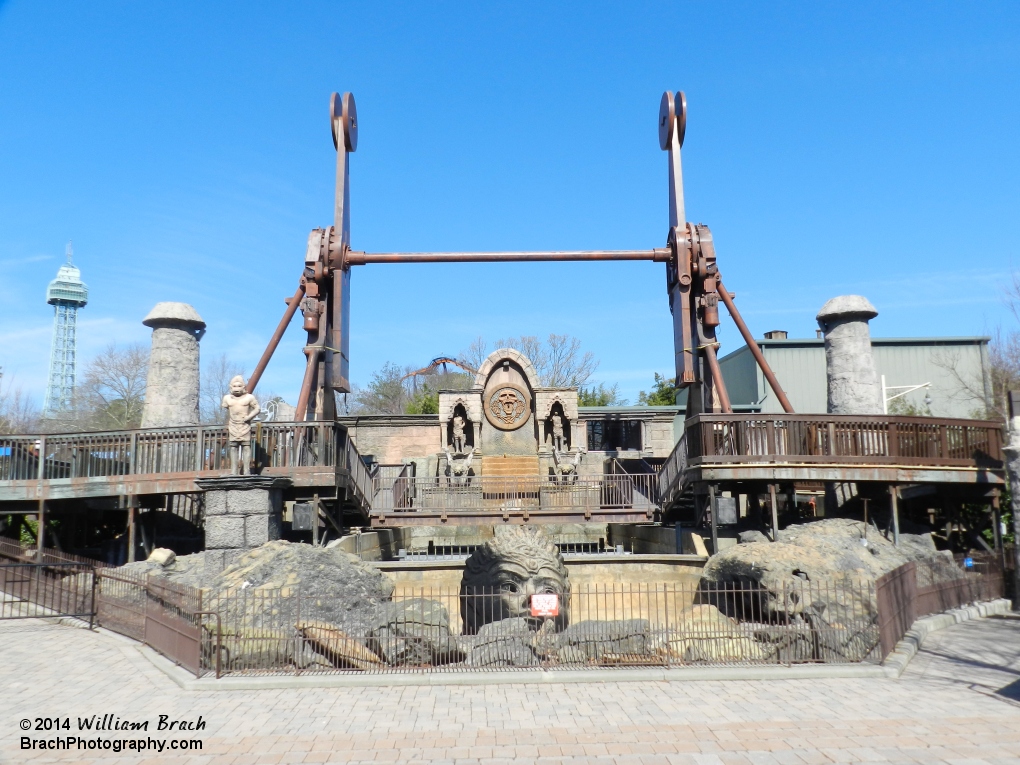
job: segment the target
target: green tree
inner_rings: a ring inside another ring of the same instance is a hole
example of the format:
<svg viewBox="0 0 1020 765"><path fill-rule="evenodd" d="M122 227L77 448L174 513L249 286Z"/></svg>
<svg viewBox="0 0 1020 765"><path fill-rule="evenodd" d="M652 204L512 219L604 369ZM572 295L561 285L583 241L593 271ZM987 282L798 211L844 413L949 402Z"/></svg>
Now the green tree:
<svg viewBox="0 0 1020 765"><path fill-rule="evenodd" d="M638 404L649 406L676 406L676 390L673 384L673 380L666 375L661 375L658 373L654 373L654 384L651 392L639 391Z"/></svg>
<svg viewBox="0 0 1020 765"><path fill-rule="evenodd" d="M438 390L434 390L427 384L423 384L416 392L412 394L406 406L405 411L408 414L438 414L439 408Z"/></svg>
<svg viewBox="0 0 1020 765"><path fill-rule="evenodd" d="M578 393L578 405L588 407L626 406L627 400L620 397L617 384L607 387L604 383L600 383L596 386L592 386L588 388L579 388Z"/></svg>

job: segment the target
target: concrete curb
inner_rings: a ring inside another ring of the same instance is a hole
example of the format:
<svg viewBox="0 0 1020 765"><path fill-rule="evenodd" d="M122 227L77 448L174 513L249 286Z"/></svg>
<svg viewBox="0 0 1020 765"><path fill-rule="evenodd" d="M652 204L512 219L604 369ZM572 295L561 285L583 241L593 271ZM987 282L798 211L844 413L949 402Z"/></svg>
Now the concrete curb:
<svg viewBox="0 0 1020 765"><path fill-rule="evenodd" d="M921 647L926 636L931 633L956 624L993 615L1005 614L1011 612L1011 601L1007 599L999 599L948 611L916 620L912 626L881 665L887 677L898 678Z"/></svg>
<svg viewBox="0 0 1020 765"><path fill-rule="evenodd" d="M189 691L326 688L487 685L502 684L553 684L638 682L733 681L898 678L917 652L928 634L959 623L988 616L1009 613L1011 606L1010 600L1000 599L918 619L882 664L818 664L786 666L742 666L569 670L550 671L534 670L517 670L478 672L441 672L414 674L383 673L375 674L322 674L286 675L207 677L199 678L150 648L130 641L141 655L182 689Z"/></svg>
<svg viewBox="0 0 1020 765"><path fill-rule="evenodd" d="M451 686L513 684L551 684L694 681L733 681L843 678L886 678L888 673L882 666L865 664L772 666L656 668L572 670L547 671L537 670L516 670L481 672L443 672L412 674L385 673L373 674L326 674L253 676L249 677L227 676L218 680L211 677L197 678L192 674L146 646L137 646L137 651L184 690L229 690L434 686Z"/></svg>

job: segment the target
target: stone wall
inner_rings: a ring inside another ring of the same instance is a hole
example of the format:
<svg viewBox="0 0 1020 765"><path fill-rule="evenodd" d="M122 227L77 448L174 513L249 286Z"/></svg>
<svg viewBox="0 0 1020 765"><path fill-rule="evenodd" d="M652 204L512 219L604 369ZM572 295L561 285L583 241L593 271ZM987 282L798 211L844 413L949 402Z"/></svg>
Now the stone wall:
<svg viewBox="0 0 1020 765"><path fill-rule="evenodd" d="M399 464L408 459L434 455L443 449L438 415L378 415L370 416L340 418L339 422L347 427L360 454L382 464Z"/></svg>

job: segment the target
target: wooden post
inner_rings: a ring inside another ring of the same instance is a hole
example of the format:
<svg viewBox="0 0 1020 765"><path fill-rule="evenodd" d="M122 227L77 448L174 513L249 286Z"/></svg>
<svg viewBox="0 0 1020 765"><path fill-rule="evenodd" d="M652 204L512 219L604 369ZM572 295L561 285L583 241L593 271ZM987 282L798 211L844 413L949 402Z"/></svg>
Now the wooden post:
<svg viewBox="0 0 1020 765"><path fill-rule="evenodd" d="M717 487L713 484L709 484L710 520L711 524L712 552L713 555L718 554L719 550L718 545L717 512Z"/></svg>
<svg viewBox="0 0 1020 765"><path fill-rule="evenodd" d="M991 511L993 528L994 550L1000 553L1002 548L1001 526L1000 503L1000 498L998 489L993 489L991 504Z"/></svg>
<svg viewBox="0 0 1020 765"><path fill-rule="evenodd" d="M900 542L900 529L898 507L898 487L894 485L890 485L889 489L893 524L894 546L899 546Z"/></svg>
<svg viewBox="0 0 1020 765"><path fill-rule="evenodd" d="M773 542L778 541L778 536L779 524L778 519L777 496L775 484L769 484L770 503L772 519Z"/></svg>
<svg viewBox="0 0 1020 765"><path fill-rule="evenodd" d="M41 496L38 501L37 524L37 555L36 562L43 563L43 554L45 543L45 528L46 502Z"/></svg>
<svg viewBox="0 0 1020 765"><path fill-rule="evenodd" d="M318 528L319 526L319 517L320 509L318 492L313 495L313 507L314 509L312 521L312 541L314 546L318 546L319 536Z"/></svg>
<svg viewBox="0 0 1020 765"><path fill-rule="evenodd" d="M128 500L128 547L127 562L132 563L136 561L136 501L133 495Z"/></svg>
<svg viewBox="0 0 1020 765"><path fill-rule="evenodd" d="M862 497L861 499L863 506L864 534L864 539L867 539L868 526L869 522L868 515L868 504L870 499L866 497Z"/></svg>
<svg viewBox="0 0 1020 765"><path fill-rule="evenodd" d="M46 436L42 435L39 441L37 474L38 496L37 529L36 539L37 545L37 562L42 562L45 536L45 490L44 486L46 451Z"/></svg>

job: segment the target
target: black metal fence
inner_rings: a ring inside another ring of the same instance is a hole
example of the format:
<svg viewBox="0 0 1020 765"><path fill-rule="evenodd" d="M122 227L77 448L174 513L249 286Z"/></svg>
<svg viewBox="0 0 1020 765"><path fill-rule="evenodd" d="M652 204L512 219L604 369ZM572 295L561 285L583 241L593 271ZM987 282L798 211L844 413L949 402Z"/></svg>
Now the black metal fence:
<svg viewBox="0 0 1020 765"><path fill-rule="evenodd" d="M276 589L249 588L211 592L109 567L55 551L37 551L4 541L0 546L0 619L72 615L144 642L195 674L250 674L497 671L641 666L843 664L882 661L919 616L1002 596L1002 574L991 557L979 563L983 573L969 573L950 560L937 567L908 563L873 582L850 579L816 582L796 578L763 584L754 582L575 585L570 592L545 600L508 589L468 592L447 588L403 590L384 602L362 597L349 608L338 608L333 598L298 586Z"/></svg>
<svg viewBox="0 0 1020 765"><path fill-rule="evenodd" d="M870 583L851 580L818 584L797 579L768 590L752 584L730 584L709 589L688 583L581 585L557 600L555 613L534 613L534 602L504 591L466 592L442 588L403 591L391 600L327 621L320 596L304 593L299 587L282 590L243 589L209 595L204 606L219 616L219 631L206 619L207 640L219 637L219 648L202 652L207 671L217 659L224 674L504 671L540 668L570 670L596 667L720 665L778 665L878 661L878 610Z"/></svg>
<svg viewBox="0 0 1020 765"><path fill-rule="evenodd" d="M77 563L0 563L0 619L16 619L55 616L69 616L87 621L92 625L95 613L95 570L90 566Z"/></svg>

